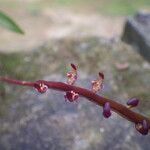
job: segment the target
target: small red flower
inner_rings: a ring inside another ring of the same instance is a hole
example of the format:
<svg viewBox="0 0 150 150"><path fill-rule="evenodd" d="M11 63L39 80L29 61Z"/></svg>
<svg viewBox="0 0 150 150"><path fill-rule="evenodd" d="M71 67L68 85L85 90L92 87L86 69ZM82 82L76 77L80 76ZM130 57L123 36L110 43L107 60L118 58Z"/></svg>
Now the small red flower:
<svg viewBox="0 0 150 150"><path fill-rule="evenodd" d="M103 89L103 85L104 75L103 73L99 72L99 79L91 81L92 87L92 91L95 93L100 90Z"/></svg>
<svg viewBox="0 0 150 150"><path fill-rule="evenodd" d="M67 73L67 79L68 77L67 82L69 85L73 85L77 79L77 67L73 64L71 64L71 66L72 70Z"/></svg>
<svg viewBox="0 0 150 150"><path fill-rule="evenodd" d="M38 82L34 84L34 88L40 93L44 93L48 90L48 86L41 82L42 81L36 81Z"/></svg>
<svg viewBox="0 0 150 150"><path fill-rule="evenodd" d="M65 99L69 101L69 102L73 102L77 100L79 96L79 94L74 92L75 91L67 91L65 95L64 94Z"/></svg>

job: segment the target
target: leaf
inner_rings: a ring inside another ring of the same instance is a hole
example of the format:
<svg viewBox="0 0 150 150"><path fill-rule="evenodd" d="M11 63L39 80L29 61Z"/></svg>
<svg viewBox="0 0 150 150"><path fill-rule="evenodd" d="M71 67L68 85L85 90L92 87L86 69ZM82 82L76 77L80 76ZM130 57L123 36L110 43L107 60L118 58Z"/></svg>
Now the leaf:
<svg viewBox="0 0 150 150"><path fill-rule="evenodd" d="M24 32L11 18L2 12L0 10L0 26L1 26L12 31L20 34L24 34Z"/></svg>

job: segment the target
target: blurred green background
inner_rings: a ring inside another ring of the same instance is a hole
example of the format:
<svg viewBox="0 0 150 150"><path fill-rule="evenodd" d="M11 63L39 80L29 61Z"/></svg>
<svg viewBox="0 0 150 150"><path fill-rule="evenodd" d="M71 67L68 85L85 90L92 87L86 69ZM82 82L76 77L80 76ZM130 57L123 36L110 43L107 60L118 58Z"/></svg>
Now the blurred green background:
<svg viewBox="0 0 150 150"><path fill-rule="evenodd" d="M149 8L150 4L150 1L148 0L107 0L29 0L25 1L21 0L1 0L0 3L1 7L4 7L14 9L26 8L30 11L38 11L41 9L47 8L66 7L70 9L77 9L81 11L92 11L105 14L114 15L125 15L132 14L137 11L137 10L142 8L146 9Z"/></svg>

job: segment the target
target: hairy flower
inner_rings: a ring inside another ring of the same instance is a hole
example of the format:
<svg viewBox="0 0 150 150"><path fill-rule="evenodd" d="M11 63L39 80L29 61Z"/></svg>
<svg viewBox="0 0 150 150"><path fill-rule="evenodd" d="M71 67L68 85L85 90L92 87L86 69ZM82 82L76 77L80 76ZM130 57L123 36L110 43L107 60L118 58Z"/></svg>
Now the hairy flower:
<svg viewBox="0 0 150 150"><path fill-rule="evenodd" d="M70 70L67 74L67 79L68 77L67 82L69 85L73 85L77 79L77 67L73 64L71 64L71 72Z"/></svg>
<svg viewBox="0 0 150 150"><path fill-rule="evenodd" d="M74 92L75 91L67 91L65 95L64 94L65 99L69 101L69 102L73 102L77 100L79 96L79 94Z"/></svg>
<svg viewBox="0 0 150 150"><path fill-rule="evenodd" d="M48 90L48 86L41 82L42 81L38 81L34 84L34 88L40 93L44 93Z"/></svg>
<svg viewBox="0 0 150 150"><path fill-rule="evenodd" d="M103 86L104 74L100 72L99 73L99 79L95 80L93 80L91 81L92 87L92 91L95 93L103 88Z"/></svg>

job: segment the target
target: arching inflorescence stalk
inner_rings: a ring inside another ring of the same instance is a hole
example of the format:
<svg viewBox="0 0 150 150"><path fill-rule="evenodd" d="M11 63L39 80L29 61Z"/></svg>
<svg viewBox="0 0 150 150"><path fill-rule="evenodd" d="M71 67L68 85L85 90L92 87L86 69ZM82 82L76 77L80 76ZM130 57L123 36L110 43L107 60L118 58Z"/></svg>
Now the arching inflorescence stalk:
<svg viewBox="0 0 150 150"><path fill-rule="evenodd" d="M40 80L33 82L24 81L16 80L5 77L0 77L0 81L2 81L13 84L32 87L38 91L40 93L45 93L48 89L52 89L62 91L66 93L64 95L65 101L73 102L78 100L80 95L95 103L98 105L103 107L103 113L102 113L105 118L107 118L111 117L113 111L117 113L126 119L134 123L135 125L136 130L142 134L143 135L147 135L150 130L150 119L142 115L131 110L131 108L136 107L139 103L139 99L135 98L132 98L127 101L126 105L121 104L111 99L106 98L96 94L98 91L102 90L104 86L103 87L104 74L100 72L98 74L98 79L91 81L91 90L79 87L74 85L78 77L77 74L77 66L73 64L71 64L71 71L68 72L66 76L67 76L67 80L66 83L60 82L50 81Z"/></svg>

